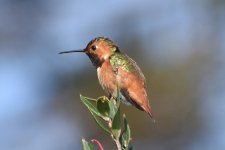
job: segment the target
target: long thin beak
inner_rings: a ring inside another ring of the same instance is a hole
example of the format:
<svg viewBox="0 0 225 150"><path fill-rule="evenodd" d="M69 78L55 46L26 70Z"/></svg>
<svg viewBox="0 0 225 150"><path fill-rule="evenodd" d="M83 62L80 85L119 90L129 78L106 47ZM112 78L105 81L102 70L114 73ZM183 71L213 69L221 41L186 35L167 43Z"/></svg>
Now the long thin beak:
<svg viewBox="0 0 225 150"><path fill-rule="evenodd" d="M69 53L78 52L86 52L83 50L69 50L71 51L67 51L59 52L59 54Z"/></svg>

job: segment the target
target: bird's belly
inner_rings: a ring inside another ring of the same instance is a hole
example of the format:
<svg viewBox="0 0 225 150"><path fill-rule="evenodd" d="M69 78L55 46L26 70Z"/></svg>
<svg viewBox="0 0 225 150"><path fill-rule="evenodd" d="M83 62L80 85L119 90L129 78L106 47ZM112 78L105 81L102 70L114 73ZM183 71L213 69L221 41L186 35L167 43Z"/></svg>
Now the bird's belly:
<svg viewBox="0 0 225 150"><path fill-rule="evenodd" d="M123 89L120 89L119 94L120 94L120 98L121 102L122 102L127 105L131 105L131 104L125 96L121 90ZM117 93L117 89L115 89L111 96L115 98L117 98L118 94Z"/></svg>
<svg viewBox="0 0 225 150"><path fill-rule="evenodd" d="M127 105L131 105L131 103L126 99L124 95L120 92L120 99L123 103Z"/></svg>
<svg viewBox="0 0 225 150"><path fill-rule="evenodd" d="M101 85L103 89L109 97L113 97L116 98L117 96L117 79L115 73L111 70L108 69L110 68L97 68L97 73L100 85ZM120 98L123 103L127 105L131 105L131 104L126 98L123 94L123 91L122 93L120 88Z"/></svg>

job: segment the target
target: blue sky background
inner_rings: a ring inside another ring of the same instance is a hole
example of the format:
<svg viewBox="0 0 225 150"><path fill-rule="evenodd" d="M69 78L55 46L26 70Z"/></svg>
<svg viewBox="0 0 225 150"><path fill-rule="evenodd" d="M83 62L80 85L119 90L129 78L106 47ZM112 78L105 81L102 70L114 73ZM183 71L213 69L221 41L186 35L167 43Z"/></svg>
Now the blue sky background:
<svg viewBox="0 0 225 150"><path fill-rule="evenodd" d="M225 63L224 59L225 55L225 2L221 0L186 0L182 1L144 0L136 1L132 0L96 1L75 1L71 0L63 1L44 0L34 1L1 0L0 5L0 134L0 148L6 150L22 150L81 149L81 138L84 137L88 139L97 138L101 141L106 149L110 149L114 146L110 139L97 127L86 109L80 102L79 97L80 93L90 97L96 97L104 94L98 83L95 70L86 56L81 54L58 55L59 51L84 48L89 41L95 37L102 35L112 38L119 46L121 50L136 60L145 74L148 83L150 100L158 123L154 125L145 114L134 109L123 106L122 110L126 113L132 129L133 144L136 149L151 149L162 150L171 149L198 150L225 149L225 128Z"/></svg>

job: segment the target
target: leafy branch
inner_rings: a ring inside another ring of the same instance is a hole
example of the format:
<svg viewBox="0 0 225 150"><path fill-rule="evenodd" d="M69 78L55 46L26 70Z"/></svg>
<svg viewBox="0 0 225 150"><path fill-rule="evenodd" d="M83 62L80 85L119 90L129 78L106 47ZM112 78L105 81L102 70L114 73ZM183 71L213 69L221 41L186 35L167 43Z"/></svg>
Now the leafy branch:
<svg viewBox="0 0 225 150"><path fill-rule="evenodd" d="M111 136L116 145L118 150L131 150L132 148L130 144L131 138L131 132L130 127L126 118L125 114L123 114L123 127L122 124L120 110L120 95L118 94L116 99L113 98L109 99L107 97L103 96L96 99L89 98L84 96L80 95L80 98L83 103L88 109L92 115L97 124L110 136ZM89 142L84 139L82 139L83 149L86 150L93 150L93 144ZM96 141L100 149L103 150L101 143L96 140L95 140L94 140L96 144Z"/></svg>

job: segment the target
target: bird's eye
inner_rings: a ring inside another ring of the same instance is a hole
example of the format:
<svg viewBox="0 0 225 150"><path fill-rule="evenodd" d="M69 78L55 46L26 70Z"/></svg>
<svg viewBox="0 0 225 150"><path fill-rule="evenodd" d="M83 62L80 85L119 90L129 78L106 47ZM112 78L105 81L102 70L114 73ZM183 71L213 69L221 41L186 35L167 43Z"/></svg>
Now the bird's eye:
<svg viewBox="0 0 225 150"><path fill-rule="evenodd" d="M95 51L97 49L96 45L94 45L90 48Z"/></svg>

